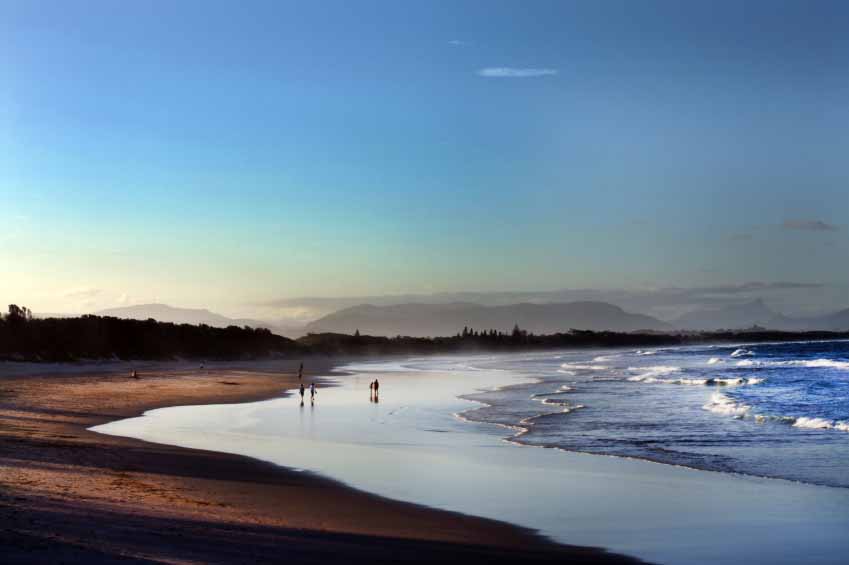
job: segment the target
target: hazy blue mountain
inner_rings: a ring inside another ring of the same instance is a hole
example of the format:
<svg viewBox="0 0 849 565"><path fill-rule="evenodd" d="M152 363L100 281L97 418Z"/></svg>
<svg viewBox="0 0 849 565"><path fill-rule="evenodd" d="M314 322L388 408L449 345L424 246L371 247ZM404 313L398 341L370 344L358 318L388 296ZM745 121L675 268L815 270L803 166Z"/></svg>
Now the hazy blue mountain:
<svg viewBox="0 0 849 565"><path fill-rule="evenodd" d="M813 329L820 329L838 331L844 331L849 330L849 308L831 314L814 318L809 318L803 319L807 327Z"/></svg>
<svg viewBox="0 0 849 565"><path fill-rule="evenodd" d="M280 335L301 334L300 328L268 321L243 318L231 318L203 309L180 308L162 304L144 304L132 306L112 308L99 311L95 315L144 320L150 318L163 322L198 324L205 324L213 327L242 326L249 326L255 328L267 328Z"/></svg>
<svg viewBox="0 0 849 565"><path fill-rule="evenodd" d="M788 329L793 325L793 321L771 309L760 298L746 303L713 308L698 309L685 314L672 321L673 326L682 329L691 330L745 329L756 325L771 329Z"/></svg>
<svg viewBox="0 0 849 565"><path fill-rule="evenodd" d="M305 331L314 333L327 332L353 333L358 329L361 333L371 335L445 336L457 334L466 326L479 330L488 329L510 331L516 323L523 329L539 334L563 332L573 329L628 331L643 330L666 331L671 330L673 326L647 315L629 313L618 307L606 302L584 302L537 304L526 303L497 306L486 306L462 302L447 304L405 304L381 306L361 305L343 309L307 324Z"/></svg>

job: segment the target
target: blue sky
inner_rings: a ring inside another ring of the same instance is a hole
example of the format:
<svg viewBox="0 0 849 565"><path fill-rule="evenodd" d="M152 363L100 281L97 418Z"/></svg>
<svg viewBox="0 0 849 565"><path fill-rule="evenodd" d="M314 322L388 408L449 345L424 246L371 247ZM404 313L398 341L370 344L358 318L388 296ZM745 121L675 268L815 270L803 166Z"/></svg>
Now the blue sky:
<svg viewBox="0 0 849 565"><path fill-rule="evenodd" d="M849 285L849 159L849 7L840 2L185 2L0 2L0 200L5 218L0 230L1 296L41 311L75 311L151 300L248 314L257 303L288 297L456 291L636 288L786 281Z"/></svg>

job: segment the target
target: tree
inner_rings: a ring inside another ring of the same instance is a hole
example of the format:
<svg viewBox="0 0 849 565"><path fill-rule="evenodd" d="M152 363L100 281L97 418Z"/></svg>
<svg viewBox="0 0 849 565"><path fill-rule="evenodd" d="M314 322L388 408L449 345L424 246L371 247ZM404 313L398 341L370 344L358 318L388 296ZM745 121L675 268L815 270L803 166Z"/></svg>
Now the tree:
<svg viewBox="0 0 849 565"><path fill-rule="evenodd" d="M358 328L357 328L355 332L354 337L360 338L360 332Z"/></svg>
<svg viewBox="0 0 849 565"><path fill-rule="evenodd" d="M18 322L23 322L28 321L32 319L32 313L28 308L24 307L20 307L14 304L10 304L8 307L8 311L7 320L13 323Z"/></svg>

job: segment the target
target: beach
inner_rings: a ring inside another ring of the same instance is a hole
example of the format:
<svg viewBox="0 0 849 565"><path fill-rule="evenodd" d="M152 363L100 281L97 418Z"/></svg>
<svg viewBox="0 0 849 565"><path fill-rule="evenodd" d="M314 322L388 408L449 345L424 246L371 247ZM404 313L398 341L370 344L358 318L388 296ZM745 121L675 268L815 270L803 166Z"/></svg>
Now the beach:
<svg viewBox="0 0 849 565"><path fill-rule="evenodd" d="M157 444L89 431L91 427L141 415L147 411L169 406L223 405L279 398L297 385L296 362L212 364L202 369L193 364L149 364L139 368L139 379L130 378L130 364L23 366L5 364L0 377L0 542L4 563L109 563L114 562L215 563L270 562L292 559L302 562L365 562L459 560L467 562L558 561L572 563L624 563L632 561L597 549L559 545L528 529L496 521L399 502L353 489L327 478L236 455ZM307 379L329 374L331 361L308 360Z"/></svg>

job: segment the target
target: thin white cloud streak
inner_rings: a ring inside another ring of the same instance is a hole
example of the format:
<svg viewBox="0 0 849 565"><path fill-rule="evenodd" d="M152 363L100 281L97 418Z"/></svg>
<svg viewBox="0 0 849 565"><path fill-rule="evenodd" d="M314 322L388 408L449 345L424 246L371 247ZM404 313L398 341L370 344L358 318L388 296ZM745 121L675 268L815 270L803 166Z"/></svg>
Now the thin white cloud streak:
<svg viewBox="0 0 849 565"><path fill-rule="evenodd" d="M102 289L88 287L67 289L60 294L64 298L76 300L93 298L104 293Z"/></svg>
<svg viewBox="0 0 849 565"><path fill-rule="evenodd" d="M548 76L553 76L558 74L558 70L551 68L522 68L500 67L491 67L478 70L477 74L482 77L493 78L532 78Z"/></svg>
<svg viewBox="0 0 849 565"><path fill-rule="evenodd" d="M836 231L840 228L836 226L820 220L786 220L782 225L783 229L809 231Z"/></svg>

